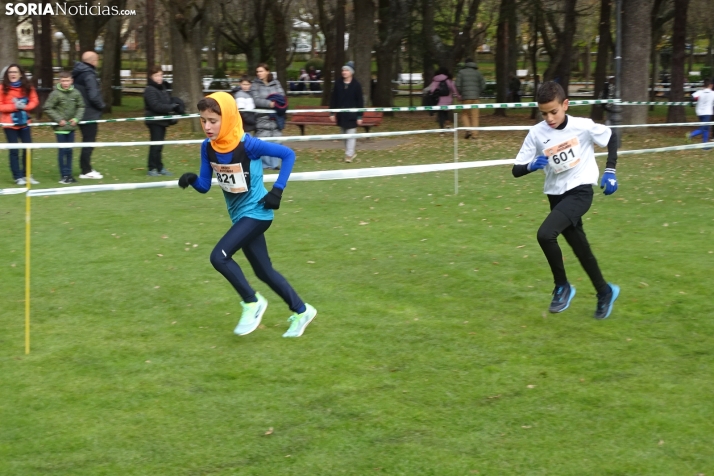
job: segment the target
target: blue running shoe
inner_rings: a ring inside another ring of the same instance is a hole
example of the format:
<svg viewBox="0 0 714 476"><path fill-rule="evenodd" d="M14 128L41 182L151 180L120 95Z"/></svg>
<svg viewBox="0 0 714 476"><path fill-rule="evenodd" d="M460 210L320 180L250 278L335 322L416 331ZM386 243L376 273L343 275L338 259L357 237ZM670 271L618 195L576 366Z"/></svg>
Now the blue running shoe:
<svg viewBox="0 0 714 476"><path fill-rule="evenodd" d="M287 320L291 323L287 332L283 334L283 337L299 337L303 334L306 327L316 316L317 312L315 308L309 304L305 303L306 309L303 313L299 314L295 313Z"/></svg>
<svg viewBox="0 0 714 476"><path fill-rule="evenodd" d="M614 284L608 283L610 287L610 292L603 295L597 294L597 306L596 310L594 314L594 318L599 319L605 319L610 316L615 301L618 297L620 292L620 287Z"/></svg>
<svg viewBox="0 0 714 476"><path fill-rule="evenodd" d="M246 335L254 331L260 324L263 315L267 308L268 304L267 301L261 294L256 293L257 302L248 303L244 302L240 302L243 308L242 315L238 324L234 330L234 333L241 336Z"/></svg>
<svg viewBox="0 0 714 476"><path fill-rule="evenodd" d="M558 313L567 309L572 299L576 293L576 289L568 283L564 285L556 285L556 286L553 292L553 298L549 308L549 312L554 313Z"/></svg>

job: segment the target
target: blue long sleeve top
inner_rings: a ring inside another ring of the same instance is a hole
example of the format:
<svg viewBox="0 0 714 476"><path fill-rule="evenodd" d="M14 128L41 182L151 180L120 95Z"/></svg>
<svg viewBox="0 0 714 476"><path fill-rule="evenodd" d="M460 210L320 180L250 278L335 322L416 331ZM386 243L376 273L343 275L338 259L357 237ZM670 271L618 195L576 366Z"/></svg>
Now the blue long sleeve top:
<svg viewBox="0 0 714 476"><path fill-rule="evenodd" d="M263 171L261 157L266 156L282 158L281 168L274 186L284 191L295 161L295 154L293 150L283 145L263 141L244 133L242 140L247 156L251 159L250 172L250 187L247 193L231 193L223 191L224 196L230 217L234 225L241 217L246 217L261 220L271 220L275 217L273 210L265 209L263 204L257 203L268 193L263 183ZM201 145L201 163L199 177L192 185L200 194L210 191L213 174L213 170L210 164L207 149L210 145L210 140L206 139ZM233 151L226 153L216 153L216 158L220 164L227 164L231 162L233 155Z"/></svg>

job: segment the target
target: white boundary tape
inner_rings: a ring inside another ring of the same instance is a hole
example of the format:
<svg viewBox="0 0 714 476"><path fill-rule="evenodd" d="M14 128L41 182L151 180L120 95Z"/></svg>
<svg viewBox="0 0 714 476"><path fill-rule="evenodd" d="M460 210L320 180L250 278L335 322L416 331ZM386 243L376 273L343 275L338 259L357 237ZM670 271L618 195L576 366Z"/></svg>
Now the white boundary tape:
<svg viewBox="0 0 714 476"><path fill-rule="evenodd" d="M454 170L514 164L515 159L493 160L449 163L367 168L343 170L333 170L292 173L289 181L313 181L370 178ZM178 188L178 180L158 182L94 185L44 189L30 189L27 196L48 196L98 192L163 188ZM674 146L658 148L619 151L617 155L635 155L707 148L713 148L714 144L703 143L680 146ZM1 195L19 194L27 192L27 188L11 188L0 190ZM275 182L279 174L270 174L263 177L265 183ZM607 152L595 153L596 157L606 156ZM214 178L212 184L218 184Z"/></svg>
<svg viewBox="0 0 714 476"><path fill-rule="evenodd" d="M519 103L494 103L472 104L468 105L462 104L443 106L416 106L394 107L355 108L319 109L288 109L285 114L296 114L308 112L399 112L426 111L453 110L484 109L521 108L538 107L536 102L523 102ZM87 121L80 121L79 124L115 122L132 122L146 120L182 119L199 117L199 114L191 114L156 116L151 116L131 118L103 119ZM609 99L607 100L574 100L569 102L569 106L580 106L598 104L609 104L618 103L620 100ZM276 113L272 110L255 109L243 111L246 112L252 112L261 114L266 113ZM55 122L46 122L42 123L32 123L28 126L53 126L58 124ZM11 126L16 124L8 123L0 123L0 126Z"/></svg>

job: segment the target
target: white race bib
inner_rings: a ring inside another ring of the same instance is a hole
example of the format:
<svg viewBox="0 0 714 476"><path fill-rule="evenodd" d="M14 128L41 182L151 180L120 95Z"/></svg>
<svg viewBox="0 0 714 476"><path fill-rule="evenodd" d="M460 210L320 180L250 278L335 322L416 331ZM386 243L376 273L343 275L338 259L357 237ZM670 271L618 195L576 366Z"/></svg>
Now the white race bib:
<svg viewBox="0 0 714 476"><path fill-rule="evenodd" d="M558 174L573 169L582 163L580 155L580 147L578 137L573 137L573 138L554 146L544 150L544 154L548 157L549 164L557 175Z"/></svg>
<svg viewBox="0 0 714 476"><path fill-rule="evenodd" d="M230 164L225 164L211 163L211 166L215 172L220 186L224 191L231 193L246 193L248 190L242 165L240 163Z"/></svg>

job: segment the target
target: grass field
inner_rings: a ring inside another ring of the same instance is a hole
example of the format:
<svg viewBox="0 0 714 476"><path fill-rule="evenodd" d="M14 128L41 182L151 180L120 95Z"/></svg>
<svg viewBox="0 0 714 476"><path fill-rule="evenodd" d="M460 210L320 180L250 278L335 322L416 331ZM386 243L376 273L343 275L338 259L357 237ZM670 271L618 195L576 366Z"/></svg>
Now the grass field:
<svg viewBox="0 0 714 476"><path fill-rule="evenodd" d="M289 309L244 267L251 282L271 302L260 329L240 339L231 334L240 314L239 298L208 262L209 251L230 225L221 194L215 189L205 195L177 189L39 197L32 200L32 353L24 355L24 196L0 196L0 327L0 475L331 475L335 474L456 475L714 475L714 327L711 300L714 236L712 151L623 156L618 167L620 190L609 198L598 192L584 223L606 278L623 288L610 320L594 321L594 291L570 250L564 246L567 271L578 292L570 308L558 316L546 313L553 282L534 234L548 210L539 173L514 180L508 166L459 171L460 194L454 195L453 172L343 181L290 183L267 238L274 264L319 313L300 339L283 339ZM360 163L342 164L342 150L299 150L296 171L447 162L452 160L452 137L418 136L393 149L359 154ZM146 147L95 149L94 164L109 183L146 181ZM461 160L514 158L525 133L491 133L459 145ZM638 149L682 143L683 129L625 133L624 149ZM176 173L198 169L197 146L166 146L165 164ZM99 140L142 140L149 136L143 124L100 125ZM45 188L58 186L55 150L36 153L35 174ZM383 130L433 128L433 117L417 114L385 119ZM522 111L505 118L483 117L484 125L532 123ZM197 138L184 123L171 129L168 138ZM36 130L35 141L54 140L48 130ZM9 186L7 170L0 186Z"/></svg>

